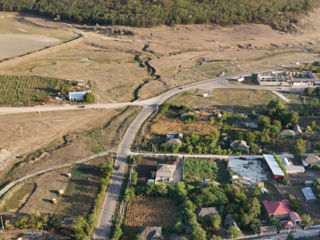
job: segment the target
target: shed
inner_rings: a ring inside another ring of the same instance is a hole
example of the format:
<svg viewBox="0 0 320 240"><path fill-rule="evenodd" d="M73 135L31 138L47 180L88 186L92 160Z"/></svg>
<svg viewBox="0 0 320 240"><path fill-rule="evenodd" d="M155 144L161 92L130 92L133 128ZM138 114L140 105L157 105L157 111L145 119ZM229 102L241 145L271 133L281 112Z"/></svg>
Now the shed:
<svg viewBox="0 0 320 240"><path fill-rule="evenodd" d="M307 201L317 200L316 199L316 198L311 188L312 187L305 187L301 189L303 190L302 191Z"/></svg>
<svg viewBox="0 0 320 240"><path fill-rule="evenodd" d="M83 92L69 92L68 97L70 101L83 101L85 96L87 92L85 91L81 91Z"/></svg>
<svg viewBox="0 0 320 240"><path fill-rule="evenodd" d="M296 132L293 130L287 129L285 129L280 132L280 136L287 139L291 139L295 137L296 136Z"/></svg>
<svg viewBox="0 0 320 240"><path fill-rule="evenodd" d="M232 214L227 214L229 215L226 215L224 223L225 223L226 228L229 228L233 226L237 226L237 225L232 216Z"/></svg>
<svg viewBox="0 0 320 240"><path fill-rule="evenodd" d="M275 180L279 179L283 179L285 175L273 155L269 155L265 154L263 156L269 167L272 172L273 176Z"/></svg>
<svg viewBox="0 0 320 240"><path fill-rule="evenodd" d="M300 223L301 221L301 219L298 213L294 212L290 212L289 216L291 221L295 224L295 225Z"/></svg>

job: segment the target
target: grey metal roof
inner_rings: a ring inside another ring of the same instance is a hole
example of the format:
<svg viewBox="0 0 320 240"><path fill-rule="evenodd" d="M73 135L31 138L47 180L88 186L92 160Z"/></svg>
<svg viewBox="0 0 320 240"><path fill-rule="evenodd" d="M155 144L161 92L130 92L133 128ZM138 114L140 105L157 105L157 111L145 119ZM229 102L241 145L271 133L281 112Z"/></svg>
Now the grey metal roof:
<svg viewBox="0 0 320 240"><path fill-rule="evenodd" d="M307 201L314 200L316 200L316 198L311 188L312 187L304 187L306 188L302 188L302 191Z"/></svg>
<svg viewBox="0 0 320 240"><path fill-rule="evenodd" d="M267 163L273 174L273 175L280 176L285 176L285 175L273 155L269 155L265 154L263 156Z"/></svg>

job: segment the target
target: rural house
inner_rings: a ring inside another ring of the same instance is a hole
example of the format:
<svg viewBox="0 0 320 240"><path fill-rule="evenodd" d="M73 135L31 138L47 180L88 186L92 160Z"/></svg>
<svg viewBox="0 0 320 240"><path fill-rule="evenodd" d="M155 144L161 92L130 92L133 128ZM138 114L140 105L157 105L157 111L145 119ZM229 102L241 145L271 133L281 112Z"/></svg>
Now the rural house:
<svg viewBox="0 0 320 240"><path fill-rule="evenodd" d="M247 145L246 141L242 140L234 140L230 145L231 149L235 151L248 152L249 152L250 147Z"/></svg>
<svg viewBox="0 0 320 240"><path fill-rule="evenodd" d="M198 209L197 213L197 217L211 217L213 215L219 215L219 214L218 210L214 207L205 207L207 208L202 208Z"/></svg>
<svg viewBox="0 0 320 240"><path fill-rule="evenodd" d="M168 183L172 182L173 181L173 177L176 169L176 165L163 164L159 164L157 169L155 183L163 182Z"/></svg>
<svg viewBox="0 0 320 240"><path fill-rule="evenodd" d="M176 145L181 145L182 141L178 138L173 138L169 139L168 141L166 141L165 145L171 147L169 146Z"/></svg>
<svg viewBox="0 0 320 240"><path fill-rule="evenodd" d="M162 234L162 228L160 227L142 227L140 231L140 239L143 240L160 240L164 239L164 238Z"/></svg>
<svg viewBox="0 0 320 240"><path fill-rule="evenodd" d="M274 217L280 219L288 219L295 225L300 223L301 221L300 216L295 212L290 210L289 205L289 200L286 199L279 201L266 201L268 200L262 201L264 206L267 211L267 212L270 217Z"/></svg>
<svg viewBox="0 0 320 240"><path fill-rule="evenodd" d="M310 165L310 166L313 165L319 165L320 167L320 157L318 155L314 154L305 154L302 161L303 165L306 167Z"/></svg>

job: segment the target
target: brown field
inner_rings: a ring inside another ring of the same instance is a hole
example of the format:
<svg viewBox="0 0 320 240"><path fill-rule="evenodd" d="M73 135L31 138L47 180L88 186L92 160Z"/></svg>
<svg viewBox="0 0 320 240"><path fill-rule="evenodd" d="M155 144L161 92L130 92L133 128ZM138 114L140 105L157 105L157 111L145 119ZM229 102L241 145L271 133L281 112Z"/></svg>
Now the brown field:
<svg viewBox="0 0 320 240"><path fill-rule="evenodd" d="M200 135L205 135L209 134L214 127L209 124L208 121L198 121L194 123L192 123L184 124L182 120L176 119L170 119L166 117L161 117L158 121L151 126L151 128L150 133L158 135L158 134L162 135L163 134L164 135L170 132L179 132L187 135L190 134L195 133L195 132Z"/></svg>
<svg viewBox="0 0 320 240"><path fill-rule="evenodd" d="M125 218L125 225L133 227L152 226L172 226L175 222L177 218L177 211L176 207L174 203L171 199L161 198L153 198L149 197L137 196L131 200L127 207Z"/></svg>
<svg viewBox="0 0 320 240"><path fill-rule="evenodd" d="M267 104L270 100L279 98L270 91L258 90L236 89L215 89L210 91L210 95L206 98L202 97L202 93L207 93L207 91L201 90L195 90L184 92L177 96L175 96L168 100L169 103L177 105L185 105L192 108L201 107L206 107L214 105L220 106L224 106L224 108L229 108L233 110L239 110Z"/></svg>
<svg viewBox="0 0 320 240"><path fill-rule="evenodd" d="M177 208L174 203L171 199L163 198L155 198L140 196L135 196L128 204L126 210L124 222L124 230L123 239L127 239L129 240L134 239L135 235L138 233L140 228L144 226L173 226L176 221L178 216L177 212Z"/></svg>
<svg viewBox="0 0 320 240"><path fill-rule="evenodd" d="M54 26L51 22L51 28L47 26L43 26L36 24L31 20L34 18L24 17L14 13L10 13L0 12L0 60L6 58L13 57L25 53L36 50L59 43L70 39L77 35L67 29L62 27L58 25Z"/></svg>
<svg viewBox="0 0 320 240"><path fill-rule="evenodd" d="M64 79L91 80L99 101L105 102L133 100L134 90L144 81L152 78L149 74L146 67L140 67L138 62L134 60L136 55L145 55L152 59L148 62L155 70L155 74L160 76L160 80L152 80L147 83L136 94L141 98L151 97L172 87L206 79L214 77L223 73L227 74L264 68L271 66L285 64L312 58L317 55L320 32L320 10L315 10L305 21L309 22L311 27L309 31L293 34L287 34L276 31L265 25L257 24L250 24L227 27L221 27L210 24L206 25L181 25L172 27L162 26L151 28L134 28L114 26L113 28L131 29L136 34L133 36L124 36L106 35L101 32L86 31L83 26L73 25L73 27L81 28L87 36L73 45L59 48L23 62L16 61L20 64L0 65L1 72L5 73L37 75L55 77ZM29 23L37 21L37 25L58 25L66 27L62 24L29 17L24 19ZM70 31L75 30L71 26Z"/></svg>

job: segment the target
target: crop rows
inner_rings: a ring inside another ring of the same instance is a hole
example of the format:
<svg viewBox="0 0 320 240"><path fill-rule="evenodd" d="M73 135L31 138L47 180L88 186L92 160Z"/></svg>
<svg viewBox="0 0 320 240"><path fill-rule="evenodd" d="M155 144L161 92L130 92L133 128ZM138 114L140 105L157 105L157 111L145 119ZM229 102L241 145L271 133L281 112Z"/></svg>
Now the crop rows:
<svg viewBox="0 0 320 240"><path fill-rule="evenodd" d="M60 80L51 78L47 78L36 76L14 76L0 75L0 104L3 105L17 106L22 105L26 106L35 104L37 102L45 102L49 100L51 95L52 96L58 91L57 87Z"/></svg>

